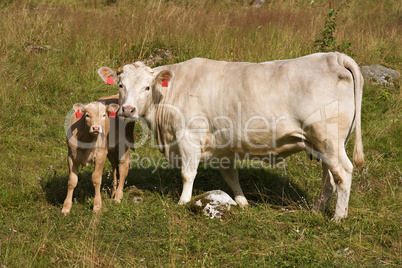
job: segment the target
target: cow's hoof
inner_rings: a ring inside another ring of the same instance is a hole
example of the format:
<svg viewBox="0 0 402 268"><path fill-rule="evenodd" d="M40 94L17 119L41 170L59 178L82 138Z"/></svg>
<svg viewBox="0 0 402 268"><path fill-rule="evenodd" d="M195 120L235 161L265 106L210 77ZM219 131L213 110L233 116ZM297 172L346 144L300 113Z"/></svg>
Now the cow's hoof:
<svg viewBox="0 0 402 268"><path fill-rule="evenodd" d="M184 205L188 203L188 201L179 200L178 204L180 205Z"/></svg>
<svg viewBox="0 0 402 268"><path fill-rule="evenodd" d="M342 214L344 215L335 215L334 218L331 219L332 222L339 223L344 219L347 218L347 214Z"/></svg>
<svg viewBox="0 0 402 268"><path fill-rule="evenodd" d="M244 208L243 209L248 207L249 205L248 201L247 200L244 196L236 196L235 199L236 202L240 208Z"/></svg>

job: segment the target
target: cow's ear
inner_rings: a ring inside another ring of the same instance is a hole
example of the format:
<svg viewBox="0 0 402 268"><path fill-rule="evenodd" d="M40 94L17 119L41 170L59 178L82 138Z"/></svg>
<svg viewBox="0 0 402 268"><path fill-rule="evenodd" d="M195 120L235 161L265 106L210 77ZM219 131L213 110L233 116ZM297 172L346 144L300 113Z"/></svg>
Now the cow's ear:
<svg viewBox="0 0 402 268"><path fill-rule="evenodd" d="M102 67L98 69L98 73L101 78L104 82L106 84L110 85L114 84L117 85L117 83L118 77L116 72L110 68L108 67Z"/></svg>
<svg viewBox="0 0 402 268"><path fill-rule="evenodd" d="M173 73L171 71L167 70L164 70L157 74L157 75L154 81L155 81L155 84L160 85L163 87L168 87L168 83L170 82L173 77Z"/></svg>
<svg viewBox="0 0 402 268"><path fill-rule="evenodd" d="M112 103L108 105L107 108L107 112L110 113L116 113L118 111L119 107L119 105L115 103Z"/></svg>

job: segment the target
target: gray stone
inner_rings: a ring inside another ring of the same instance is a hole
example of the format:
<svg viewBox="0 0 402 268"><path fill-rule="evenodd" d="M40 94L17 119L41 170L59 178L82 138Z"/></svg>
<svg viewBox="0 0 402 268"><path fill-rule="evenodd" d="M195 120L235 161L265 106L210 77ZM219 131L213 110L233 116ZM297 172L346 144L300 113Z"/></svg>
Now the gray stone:
<svg viewBox="0 0 402 268"><path fill-rule="evenodd" d="M189 208L193 211L198 214L203 214L207 216L212 219L216 218L220 219L226 215L229 210L230 212L231 206L237 206L237 203L226 193L220 190L213 190L193 198L189 203Z"/></svg>
<svg viewBox="0 0 402 268"><path fill-rule="evenodd" d="M44 46L40 46L35 44L31 44L26 46L25 49L28 53L33 53L47 51L51 51L60 53L64 51L63 50L54 48L51 47L46 45Z"/></svg>
<svg viewBox="0 0 402 268"><path fill-rule="evenodd" d="M156 63L164 59L168 59L172 57L171 51L169 49L159 48L157 50L150 55L147 59L143 60L144 64L151 67Z"/></svg>
<svg viewBox="0 0 402 268"><path fill-rule="evenodd" d="M265 2L265 0L254 0L252 4L252 7L255 8L260 8Z"/></svg>
<svg viewBox="0 0 402 268"><path fill-rule="evenodd" d="M144 192L136 187L135 186L131 186L126 188L126 191L128 195L128 200L132 200L135 203L141 203L143 202Z"/></svg>
<svg viewBox="0 0 402 268"><path fill-rule="evenodd" d="M391 69L385 67L378 64L374 64L376 65L367 66L363 66L361 67L361 71L365 80L365 82L372 82L379 85L388 85L393 86L393 81L398 78L400 74L398 71Z"/></svg>

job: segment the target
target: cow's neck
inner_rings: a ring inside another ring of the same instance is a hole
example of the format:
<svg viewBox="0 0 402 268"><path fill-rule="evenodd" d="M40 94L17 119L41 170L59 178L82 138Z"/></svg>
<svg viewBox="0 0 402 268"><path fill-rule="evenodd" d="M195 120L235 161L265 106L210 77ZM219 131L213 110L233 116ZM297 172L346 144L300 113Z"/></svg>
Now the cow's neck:
<svg viewBox="0 0 402 268"><path fill-rule="evenodd" d="M169 151L168 150L166 151L165 149L163 137L163 133L161 133L163 130L165 126L163 124L163 120L160 120L160 113L162 108L158 108L158 105L151 105L151 107L145 115L144 113L144 118L147 123L148 127L151 131L154 137L156 138L158 147L161 153L165 153Z"/></svg>

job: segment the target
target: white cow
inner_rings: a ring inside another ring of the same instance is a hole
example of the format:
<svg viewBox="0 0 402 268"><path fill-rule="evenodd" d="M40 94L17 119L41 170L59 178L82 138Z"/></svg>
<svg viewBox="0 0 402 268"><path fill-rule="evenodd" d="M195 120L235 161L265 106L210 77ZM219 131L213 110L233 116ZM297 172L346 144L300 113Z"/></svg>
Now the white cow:
<svg viewBox="0 0 402 268"><path fill-rule="evenodd" d="M279 161L292 154L305 150L323 159L323 186L320 196L314 205L315 210L323 211L337 188L337 201L334 219L338 220L347 216L353 166L346 154L345 145L356 127L356 136L353 157L356 167L363 166L364 159L361 135L361 108L363 79L358 66L353 59L343 54L336 53L318 53L299 58L259 63L227 62L196 58L177 64L162 66L152 69L139 62L133 64L125 65L119 74L107 67L99 68L98 73L105 82L117 84L120 89L120 117L129 122L144 118L155 136L160 150L172 165L180 167L183 180L183 189L179 203L184 204L190 200L194 181L199 163L220 159L220 173L234 192L235 200L243 208L248 205L239 183L235 159L254 158Z"/></svg>

